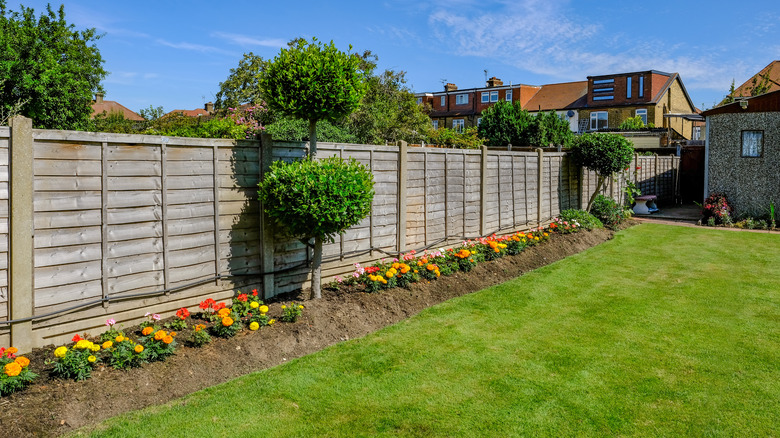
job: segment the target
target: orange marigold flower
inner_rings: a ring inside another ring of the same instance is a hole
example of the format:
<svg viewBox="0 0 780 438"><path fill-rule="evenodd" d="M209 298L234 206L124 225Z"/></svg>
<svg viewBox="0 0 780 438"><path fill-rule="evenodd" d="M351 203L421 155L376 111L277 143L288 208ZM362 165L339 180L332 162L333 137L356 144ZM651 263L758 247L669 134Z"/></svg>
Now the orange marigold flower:
<svg viewBox="0 0 780 438"><path fill-rule="evenodd" d="M167 334L165 331L161 330L158 331L154 333L154 339L159 341L163 339Z"/></svg>
<svg viewBox="0 0 780 438"><path fill-rule="evenodd" d="M142 331L142 335L147 336L151 334L154 330L154 328L150 326L146 326Z"/></svg>
<svg viewBox="0 0 780 438"><path fill-rule="evenodd" d="M22 367L16 362L10 362L4 366L4 371L7 376L12 377L18 376L21 372L22 371Z"/></svg>
<svg viewBox="0 0 780 438"><path fill-rule="evenodd" d="M226 317L222 319L222 325L226 327L231 326L234 322L234 320L233 319L229 317Z"/></svg>
<svg viewBox="0 0 780 438"><path fill-rule="evenodd" d="M196 325L194 330L196 331L200 331L206 328L207 327L203 324L200 324Z"/></svg>
<svg viewBox="0 0 780 438"><path fill-rule="evenodd" d="M230 315L231 311L230 309L226 308L221 308L217 313L217 314L220 318L224 318Z"/></svg>
<svg viewBox="0 0 780 438"><path fill-rule="evenodd" d="M5 354L12 355L12 354L16 354L18 351L19 350L15 347L9 347L9 348L5 350Z"/></svg>
<svg viewBox="0 0 780 438"><path fill-rule="evenodd" d="M174 331L173 331L168 334L172 337L174 337L178 334Z"/></svg>
<svg viewBox="0 0 780 438"><path fill-rule="evenodd" d="M142 345L138 344L137 344L134 349L134 350L136 353L140 353L143 352L144 348Z"/></svg>
<svg viewBox="0 0 780 438"><path fill-rule="evenodd" d="M426 269L429 271L433 271L435 268L435 266L431 264L430 264L426 266Z"/></svg>
<svg viewBox="0 0 780 438"><path fill-rule="evenodd" d="M161 340L166 344L171 344L173 341L173 337L169 335L167 336L166 336Z"/></svg>
<svg viewBox="0 0 780 438"><path fill-rule="evenodd" d="M21 356L20 356L15 359L15 361L16 363L23 368L28 366L30 364L30 360L28 358Z"/></svg>

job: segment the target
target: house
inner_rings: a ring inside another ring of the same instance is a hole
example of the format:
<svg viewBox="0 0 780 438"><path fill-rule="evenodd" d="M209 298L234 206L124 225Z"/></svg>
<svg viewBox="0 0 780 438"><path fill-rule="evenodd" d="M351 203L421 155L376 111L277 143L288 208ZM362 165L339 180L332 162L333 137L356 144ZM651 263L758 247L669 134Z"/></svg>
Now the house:
<svg viewBox="0 0 780 438"><path fill-rule="evenodd" d="M780 90L780 60L773 61L734 90L730 97L736 98L753 96L755 92L761 94L767 92ZM756 90L757 86L760 89Z"/></svg>
<svg viewBox="0 0 780 438"><path fill-rule="evenodd" d="M554 111L561 117L569 121L572 131L580 133L603 130L616 130L626 119L638 116L643 122L665 130L665 138L680 140L702 139L703 121L677 73L666 73L654 70L623 73L587 77L587 81L568 82L537 86L524 84L507 86L494 77L487 81L486 87L460 90L453 84L446 84L444 92L430 93L417 93L418 103L430 106L430 115L434 127L460 128L479 125L481 111L500 100L519 102L528 112Z"/></svg>
<svg viewBox="0 0 780 438"><path fill-rule="evenodd" d="M189 117L210 117L215 113L213 103L208 101L204 106L204 108L199 108L191 110L187 110L177 109L166 113L163 117L171 115L178 114Z"/></svg>
<svg viewBox="0 0 780 438"><path fill-rule="evenodd" d="M780 174L777 170L780 166L780 90L735 102L705 111L701 114L706 118L705 174L704 197L715 192L724 193L729 201L734 206L736 215L764 216L768 211L770 201L780 206Z"/></svg>
<svg viewBox="0 0 780 438"><path fill-rule="evenodd" d="M91 116L93 119L96 115L105 113L106 115L115 114L121 114L125 119L135 121L144 121L143 117L131 110L115 101L104 100L104 93L96 93L95 98L92 102L92 107L93 111Z"/></svg>

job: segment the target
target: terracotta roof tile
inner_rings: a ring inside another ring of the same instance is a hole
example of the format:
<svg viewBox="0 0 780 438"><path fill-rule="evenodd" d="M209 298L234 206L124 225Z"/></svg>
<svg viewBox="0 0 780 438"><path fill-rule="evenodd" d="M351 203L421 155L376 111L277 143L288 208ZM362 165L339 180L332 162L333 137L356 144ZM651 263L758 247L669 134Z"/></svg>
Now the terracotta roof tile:
<svg viewBox="0 0 780 438"><path fill-rule="evenodd" d="M202 108L191 110L187 110L177 109L169 112L165 115L175 114L179 113L190 117L207 116L211 114L208 111Z"/></svg>
<svg viewBox="0 0 780 438"><path fill-rule="evenodd" d="M119 113L123 115L127 120L140 121L145 120L140 115L122 105L115 101L103 100L100 104L93 101L92 105L93 111L92 117L98 114L105 112L106 114Z"/></svg>
<svg viewBox="0 0 780 438"><path fill-rule="evenodd" d="M753 80L755 77L758 84L762 81L762 77L766 76L768 80L768 91L775 91L780 90L780 60L774 60L759 72L750 78L738 87L735 90L734 97L742 96L749 97L753 88Z"/></svg>
<svg viewBox="0 0 780 438"><path fill-rule="evenodd" d="M576 82L572 82L542 85L538 92L529 100L525 107L529 111L543 111L569 109L584 107L587 101L588 81L580 81Z"/></svg>

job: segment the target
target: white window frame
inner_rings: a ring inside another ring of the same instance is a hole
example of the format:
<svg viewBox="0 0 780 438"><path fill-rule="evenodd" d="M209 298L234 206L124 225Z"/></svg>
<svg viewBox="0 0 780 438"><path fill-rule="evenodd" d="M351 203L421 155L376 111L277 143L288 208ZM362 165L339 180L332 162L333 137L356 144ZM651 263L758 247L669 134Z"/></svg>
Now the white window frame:
<svg viewBox="0 0 780 438"><path fill-rule="evenodd" d="M701 127L699 126L694 126L692 132L692 136L691 140L701 140Z"/></svg>
<svg viewBox="0 0 780 438"><path fill-rule="evenodd" d="M432 125L433 129L438 129L438 125L439 121L437 118L436 120L432 120Z"/></svg>
<svg viewBox="0 0 780 438"><path fill-rule="evenodd" d="M496 102L498 101L499 93L498 91L491 91L490 94L490 102Z"/></svg>
<svg viewBox="0 0 780 438"><path fill-rule="evenodd" d="M465 127L465 119L453 119L452 124L452 129L457 132L463 132L463 131Z"/></svg>
<svg viewBox="0 0 780 438"><path fill-rule="evenodd" d="M595 111L590 113L590 130L595 131L608 128L608 111ZM605 116L603 117L604 127L599 127L599 123L602 119L601 115Z"/></svg>
<svg viewBox="0 0 780 438"><path fill-rule="evenodd" d="M456 94L456 105L463 105L468 104L468 96L470 96L466 93Z"/></svg>
<svg viewBox="0 0 780 438"><path fill-rule="evenodd" d="M511 89L510 89L506 91L506 93L505 100L511 102L513 97L512 95L513 93Z"/></svg>
<svg viewBox="0 0 780 438"><path fill-rule="evenodd" d="M417 104L420 105L422 104L422 97L417 97Z"/></svg>
<svg viewBox="0 0 780 438"><path fill-rule="evenodd" d="M481 103L489 103L490 99L489 92L482 92L481 95Z"/></svg>
<svg viewBox="0 0 780 438"><path fill-rule="evenodd" d="M640 117L641 117L644 124L648 126L648 114L647 109L637 109L635 112L635 116Z"/></svg>
<svg viewBox="0 0 780 438"><path fill-rule="evenodd" d="M755 158L763 156L763 142L764 130L741 130L741 157L748 158Z"/></svg>
<svg viewBox="0 0 780 438"><path fill-rule="evenodd" d="M446 95L442 95L440 98L440 105L441 107L445 107L446 105Z"/></svg>

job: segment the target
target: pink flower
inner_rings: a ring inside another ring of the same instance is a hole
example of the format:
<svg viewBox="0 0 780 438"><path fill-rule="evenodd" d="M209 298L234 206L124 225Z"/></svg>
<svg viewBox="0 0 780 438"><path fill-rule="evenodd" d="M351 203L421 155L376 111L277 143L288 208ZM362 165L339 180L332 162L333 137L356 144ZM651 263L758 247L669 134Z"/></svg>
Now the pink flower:
<svg viewBox="0 0 780 438"><path fill-rule="evenodd" d="M153 321L159 321L161 318L162 317L158 314L152 314L151 318L152 318Z"/></svg>
<svg viewBox="0 0 780 438"><path fill-rule="evenodd" d="M341 283L343 282L343 280L340 276L336 276L335 279L336 282Z"/></svg>
<svg viewBox="0 0 780 438"><path fill-rule="evenodd" d="M109 327L111 327L116 324L116 321L112 318L110 319L108 319L105 324L106 325Z"/></svg>

